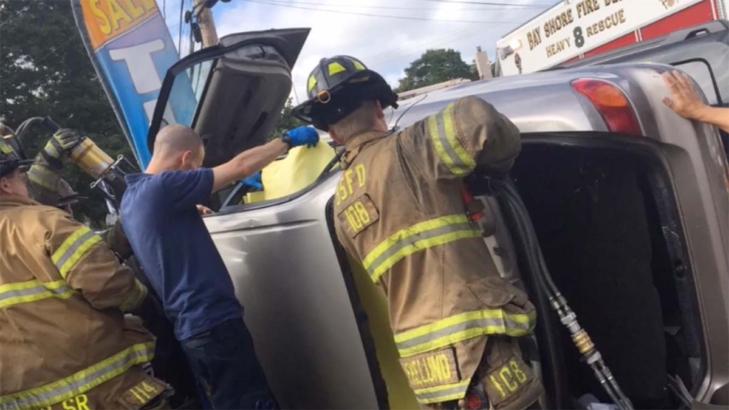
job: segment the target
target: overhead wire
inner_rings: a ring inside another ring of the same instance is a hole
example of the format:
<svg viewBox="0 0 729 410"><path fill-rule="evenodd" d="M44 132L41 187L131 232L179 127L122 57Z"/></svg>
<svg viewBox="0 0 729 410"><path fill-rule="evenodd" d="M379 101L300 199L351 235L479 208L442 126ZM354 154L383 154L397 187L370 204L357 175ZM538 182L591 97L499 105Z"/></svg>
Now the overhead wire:
<svg viewBox="0 0 729 410"><path fill-rule="evenodd" d="M429 11L433 11L444 10L441 8L405 7L382 6L364 5L343 4L329 3L290 0L267 0L265 1L285 4L302 5L313 5L344 8L359 8L372 9L395 10L401 10L418 11L422 10ZM485 8L459 8L458 11L493 11L493 8ZM498 7L509 7L511 6L518 7L522 5L518 4L512 5L510 4L505 4ZM483 7L494 7L492 6L486 5Z"/></svg>
<svg viewBox="0 0 729 410"><path fill-rule="evenodd" d="M545 9L553 6L552 5L540 4L532 4L510 3L493 2L483 1L452 0L422 0L424 1L441 3L458 4L483 5L507 7L535 8Z"/></svg>
<svg viewBox="0 0 729 410"><path fill-rule="evenodd" d="M384 61L392 62L393 61L398 61L410 58L414 55L423 53L422 47L426 45L443 46L466 37L472 36L476 34L471 31L474 29L480 29L480 27L469 27L464 30L459 30L456 36L451 35L446 37L442 37L418 44L398 49L394 49L387 52L387 55L366 59L367 63L371 65Z"/></svg>
<svg viewBox="0 0 729 410"><path fill-rule="evenodd" d="M18 17L23 14L29 10L30 6L26 6L20 10L15 14L6 20L1 23L0 22L0 27L7 25Z"/></svg>
<svg viewBox="0 0 729 410"><path fill-rule="evenodd" d="M370 17L421 21L436 21L446 23L471 23L494 24L514 24L519 22L507 21L485 21L463 20L451 20L427 18L423 17L386 15L366 13L350 11L335 10L313 7L299 6L291 4L276 3L275 0L248 0L249 3L255 3L279 7L317 11L327 12L339 14L344 14Z"/></svg>

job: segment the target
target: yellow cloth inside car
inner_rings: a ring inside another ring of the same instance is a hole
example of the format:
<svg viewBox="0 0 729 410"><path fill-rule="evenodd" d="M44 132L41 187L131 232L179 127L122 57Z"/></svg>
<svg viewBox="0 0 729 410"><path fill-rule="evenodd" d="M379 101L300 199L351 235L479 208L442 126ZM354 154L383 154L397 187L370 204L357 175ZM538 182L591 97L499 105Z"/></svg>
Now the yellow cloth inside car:
<svg viewBox="0 0 729 410"><path fill-rule="evenodd" d="M370 333L374 340L380 371L387 387L389 408L393 410L400 410L419 409L420 407L410 386L407 378L399 362L399 355L394 341L394 337L390 324L387 302L384 292L373 283L368 273L361 264L355 261L348 254L348 258L358 295L368 318Z"/></svg>
<svg viewBox="0 0 729 410"><path fill-rule="evenodd" d="M300 147L292 148L285 158L273 162L263 169L261 174L264 191L250 192L245 195L245 203L252 203L279 198L296 193L312 184L324 168L336 154L334 149L322 141L315 148Z"/></svg>

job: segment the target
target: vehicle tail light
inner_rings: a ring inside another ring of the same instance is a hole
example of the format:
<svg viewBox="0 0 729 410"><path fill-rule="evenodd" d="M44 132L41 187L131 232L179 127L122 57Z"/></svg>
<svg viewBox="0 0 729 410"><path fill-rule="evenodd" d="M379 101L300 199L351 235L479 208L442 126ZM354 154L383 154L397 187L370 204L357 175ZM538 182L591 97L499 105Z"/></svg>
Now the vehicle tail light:
<svg viewBox="0 0 729 410"><path fill-rule="evenodd" d="M589 99L601 115L607 126L611 132L618 132L636 136L642 135L641 128L634 111L623 91L613 84L603 80L593 79L579 79L572 81L571 85L575 90Z"/></svg>

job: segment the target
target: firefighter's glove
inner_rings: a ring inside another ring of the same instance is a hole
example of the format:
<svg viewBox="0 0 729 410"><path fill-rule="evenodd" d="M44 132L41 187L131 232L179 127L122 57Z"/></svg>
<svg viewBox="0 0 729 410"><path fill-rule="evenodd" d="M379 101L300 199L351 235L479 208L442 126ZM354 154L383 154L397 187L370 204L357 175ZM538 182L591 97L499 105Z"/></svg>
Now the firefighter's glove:
<svg viewBox="0 0 729 410"><path fill-rule="evenodd" d="M253 190L263 190L263 188L261 176L261 172L259 171L250 176L239 181L243 186L246 186Z"/></svg>
<svg viewBox="0 0 729 410"><path fill-rule="evenodd" d="M45 146L42 152L44 158L53 169L62 169L62 158L73 150L84 138L74 130L66 129L61 129L55 133Z"/></svg>
<svg viewBox="0 0 729 410"><path fill-rule="evenodd" d="M306 126L300 126L284 133L282 137L283 142L287 143L290 148L306 145L307 147L311 148L316 146L319 140L319 136L317 132L314 128Z"/></svg>

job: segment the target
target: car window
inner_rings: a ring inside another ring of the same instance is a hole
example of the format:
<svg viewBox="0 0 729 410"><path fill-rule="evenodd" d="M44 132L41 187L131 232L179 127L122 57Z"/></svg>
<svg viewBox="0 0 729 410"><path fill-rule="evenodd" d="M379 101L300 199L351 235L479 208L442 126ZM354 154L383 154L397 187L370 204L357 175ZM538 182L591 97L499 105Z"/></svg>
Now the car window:
<svg viewBox="0 0 729 410"><path fill-rule="evenodd" d="M703 60L694 60L690 61L673 64L674 66L684 71L692 77L698 84L707 97L709 104L714 105L720 103L722 100L718 92L715 77L708 63Z"/></svg>

